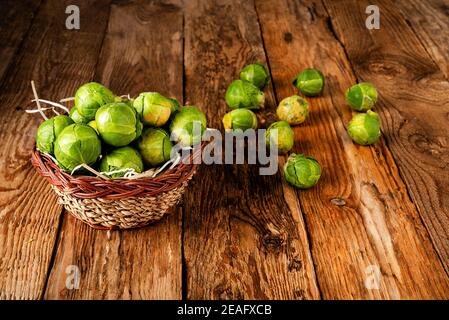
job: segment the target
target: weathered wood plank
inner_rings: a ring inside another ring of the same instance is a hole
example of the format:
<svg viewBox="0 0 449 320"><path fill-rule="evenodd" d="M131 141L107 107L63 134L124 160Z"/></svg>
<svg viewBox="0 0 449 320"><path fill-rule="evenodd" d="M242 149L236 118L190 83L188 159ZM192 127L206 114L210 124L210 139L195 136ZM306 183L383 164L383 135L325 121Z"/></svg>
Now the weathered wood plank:
<svg viewBox="0 0 449 320"><path fill-rule="evenodd" d="M356 81L342 48L329 29L327 23L328 16L320 1L307 0L302 2L257 0L256 4L278 100L297 93L290 81L296 73L305 68L315 66L326 75L327 87L322 97L308 99L311 104L310 119L303 125L294 129L297 139L295 146L296 152L315 156L323 166L323 177L314 189L298 192L307 224L318 281L324 298L329 299L390 299L445 298L449 297L449 280L415 208L400 177L390 151L383 140L372 147L356 146L347 135L345 127L353 115L345 102L344 91ZM352 43L362 42L357 33L353 32ZM373 281L378 274L380 282ZM385 137L392 133L384 131Z"/></svg>
<svg viewBox="0 0 449 320"><path fill-rule="evenodd" d="M325 1L335 27L335 31L345 48L358 79L374 82L381 94L380 102L377 107L382 119L385 139L411 195L447 271L449 272L449 190L449 136L448 125L449 103L449 83L425 50L398 10L387 1L377 1L381 11L381 29L370 31L363 27L366 18L365 11L368 1L345 1Z"/></svg>
<svg viewBox="0 0 449 320"><path fill-rule="evenodd" d="M319 299L320 295L317 286L302 214L296 197L290 194L284 199L282 182L280 174L273 176L260 176L256 165L215 165L201 167L185 197L184 216L184 248L186 271L186 290L188 299ZM210 127L222 128L221 119L228 110L224 100L224 95L227 87L247 62L266 61L253 1L187 1L185 11L185 92L187 101L197 105L206 112ZM271 87L266 90L268 107L261 114L266 115L274 110L275 102Z"/></svg>
<svg viewBox="0 0 449 320"><path fill-rule="evenodd" d="M406 20L411 26L414 32L422 42L428 52L445 75L448 80L449 78L449 0L443 0L421 1L417 0L395 0L394 4L399 8Z"/></svg>
<svg viewBox="0 0 449 320"><path fill-rule="evenodd" d="M41 97L53 99L71 95L80 83L89 80L92 76L100 49L108 13L108 1L84 1L80 7L85 20L83 30L77 31L66 30L64 23L66 16L64 12L70 1L47 1L40 10L21 49L0 89L0 110L2 115L0 125L0 139L2 146L0 153L0 241L4 245L0 246L0 298L38 298L42 295L55 242L61 210L54 194L45 180L40 178L31 167L30 156L34 143L36 128L41 121L39 117L25 114L24 110L30 103L31 95L30 80L35 79Z"/></svg>
<svg viewBox="0 0 449 320"><path fill-rule="evenodd" d="M41 2L40 0L32 0L22 1L9 0L0 2L0 10L2 17L0 20L0 42L2 45L0 48L0 79L2 79L15 54L16 54L30 27Z"/></svg>
<svg viewBox="0 0 449 320"><path fill-rule="evenodd" d="M105 232L91 229L66 214L54 264L49 281L45 299L180 299L182 295L182 254L181 250L182 220L180 211L176 210L171 216L149 227L137 230ZM134 96L143 91L156 91L182 100L183 83L182 42L182 13L179 7L171 4L136 2L129 2L122 4L112 5L108 29L95 78L109 87L118 94L130 94ZM78 290L66 289L67 267L73 265L78 266L80 273L80 284Z"/></svg>

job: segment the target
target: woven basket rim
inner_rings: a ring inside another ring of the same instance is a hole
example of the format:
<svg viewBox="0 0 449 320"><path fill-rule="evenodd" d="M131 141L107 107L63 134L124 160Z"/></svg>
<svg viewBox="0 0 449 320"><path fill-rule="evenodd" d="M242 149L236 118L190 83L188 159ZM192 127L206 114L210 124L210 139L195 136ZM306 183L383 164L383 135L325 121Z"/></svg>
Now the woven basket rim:
<svg viewBox="0 0 449 320"><path fill-rule="evenodd" d="M90 176L73 176L59 168L55 162L48 156L43 154L34 147L31 157L31 161L33 166L40 175L46 178L49 183L61 192L65 193L77 198L84 199L102 198L116 200L132 197L154 196L175 189L192 176L196 170L198 165L194 161L198 156L201 157L201 150L205 147L205 142L199 148L195 148L189 156L190 163L181 162L175 168L166 170L162 172L155 177L146 177L133 179L123 178L113 178L106 180L98 177Z"/></svg>

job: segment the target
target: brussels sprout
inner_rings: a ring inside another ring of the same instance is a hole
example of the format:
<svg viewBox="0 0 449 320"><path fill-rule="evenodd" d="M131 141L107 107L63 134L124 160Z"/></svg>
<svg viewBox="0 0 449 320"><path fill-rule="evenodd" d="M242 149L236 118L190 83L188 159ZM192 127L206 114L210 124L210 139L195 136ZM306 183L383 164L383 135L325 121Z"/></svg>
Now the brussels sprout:
<svg viewBox="0 0 449 320"><path fill-rule="evenodd" d="M352 109L358 111L366 111L372 109L376 102L378 98L378 94L376 88L370 83L360 83L353 86L346 91L346 100Z"/></svg>
<svg viewBox="0 0 449 320"><path fill-rule="evenodd" d="M94 129L84 124L73 124L66 127L59 135L56 140L54 147L54 153L59 165L63 170L72 171L77 165L84 164L91 165L96 162L101 153L101 143L99 138Z"/></svg>
<svg viewBox="0 0 449 320"><path fill-rule="evenodd" d="M301 154L296 154L292 153L284 167L284 176L287 182L294 186L298 188L305 189L313 187L318 181L321 175L321 168L318 162L315 158L311 157L307 157Z"/></svg>
<svg viewBox="0 0 449 320"><path fill-rule="evenodd" d="M257 129L258 122L255 114L251 110L245 109L236 109L226 114L223 118L223 125L226 130L232 130L239 129L244 131L248 129Z"/></svg>
<svg viewBox="0 0 449 320"><path fill-rule="evenodd" d="M73 107L70 111L69 116L70 114L70 117L75 123L80 124L86 124L90 121L88 119L80 115L76 108L77 107Z"/></svg>
<svg viewBox="0 0 449 320"><path fill-rule="evenodd" d="M167 98L156 92L143 92L134 100L133 105L142 120L143 124L153 126L160 127L166 124L170 117L173 112L177 111L179 104L176 99Z"/></svg>
<svg viewBox="0 0 449 320"><path fill-rule="evenodd" d="M164 130L160 128L146 128L143 132L141 138L139 139L138 146L140 152L145 163L151 166L157 166L164 163L170 159L172 147L172 143L170 140L169 134Z"/></svg>
<svg viewBox="0 0 449 320"><path fill-rule="evenodd" d="M140 173L142 172L144 168L142 158L140 154L136 150L128 146L115 149L110 153L103 157L100 164L100 170L103 172L109 172L126 169L134 169L135 172ZM114 178L123 177L126 172L120 172L108 176Z"/></svg>
<svg viewBox="0 0 449 320"><path fill-rule="evenodd" d="M98 83L94 82L90 82L83 85L76 91L75 96L75 106L78 112L81 116L85 118L89 121L94 119L96 112L101 106L115 101L115 96L109 89L102 85Z"/></svg>
<svg viewBox="0 0 449 320"><path fill-rule="evenodd" d="M251 83L247 81L240 80L236 80L231 83L226 92L225 98L226 102L230 108L235 109L239 108L258 109L264 106L265 100L264 93Z"/></svg>
<svg viewBox="0 0 449 320"><path fill-rule="evenodd" d="M279 155L286 153L292 149L294 142L294 133L287 121L278 121L270 125L266 132L266 143L269 147L271 143L275 143L277 146ZM275 133L277 130L277 142L275 139Z"/></svg>
<svg viewBox="0 0 449 320"><path fill-rule="evenodd" d="M69 117L65 115L58 115L43 122L39 127L37 132L36 139L37 149L42 152L47 153L53 155L54 149L54 143L56 139L65 127L73 124L73 120Z"/></svg>
<svg viewBox="0 0 449 320"><path fill-rule="evenodd" d="M297 75L293 81L293 83L304 95L309 96L316 96L322 93L325 83L325 79L323 75L319 70L309 68L304 70Z"/></svg>
<svg viewBox="0 0 449 320"><path fill-rule="evenodd" d="M240 79L243 80L247 81L251 83L260 89L263 89L266 84L267 84L269 79L269 75L268 71L264 65L259 63L256 63L247 65L241 70L240 75Z"/></svg>
<svg viewBox="0 0 449 320"><path fill-rule="evenodd" d="M172 134L176 140L183 146L191 146L197 144L201 142L202 136L207 127L207 121L205 115L197 107L193 106L184 106L175 115L173 119L170 124L169 128Z"/></svg>
<svg viewBox="0 0 449 320"><path fill-rule="evenodd" d="M353 117L351 121L349 122L347 130L349 135L353 141L361 145L369 145L375 143L379 138L381 134L380 127L380 119L377 113L369 110L365 113L359 114Z"/></svg>
<svg viewBox="0 0 449 320"><path fill-rule="evenodd" d="M116 147L125 146L140 136L142 129L142 124L140 121L135 109L126 103L118 102L107 104L98 109L95 119L98 132L105 143Z"/></svg>
<svg viewBox="0 0 449 320"><path fill-rule="evenodd" d="M99 134L96 122L97 121L93 120L89 122L88 125L94 129L97 133L98 134Z"/></svg>
<svg viewBox="0 0 449 320"><path fill-rule="evenodd" d="M282 100L279 105L276 111L278 117L282 120L286 121L291 125L296 125L300 124L304 122L308 116L309 112L309 105L307 101L300 96L294 95L295 96L288 97Z"/></svg>

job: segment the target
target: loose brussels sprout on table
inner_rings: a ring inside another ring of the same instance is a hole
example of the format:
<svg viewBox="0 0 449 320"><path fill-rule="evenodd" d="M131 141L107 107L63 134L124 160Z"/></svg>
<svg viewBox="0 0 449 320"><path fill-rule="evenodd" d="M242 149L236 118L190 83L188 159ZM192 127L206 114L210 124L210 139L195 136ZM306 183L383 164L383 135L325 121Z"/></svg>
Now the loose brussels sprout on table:
<svg viewBox="0 0 449 320"><path fill-rule="evenodd" d="M258 109L264 106L265 101L265 97L263 92L259 90L260 89L248 81L240 80L234 80L229 86L226 92L225 98L226 102L230 108L235 109L241 108L254 109Z"/></svg>
<svg viewBox="0 0 449 320"><path fill-rule="evenodd" d="M86 122L94 119L97 111L101 106L115 101L115 96L109 89L102 85L98 83L94 82L90 82L85 84L78 88L75 94L75 106L79 115L87 120Z"/></svg>
<svg viewBox="0 0 449 320"><path fill-rule="evenodd" d="M75 123L80 124L86 124L89 122L88 118L86 118L80 115L76 107L73 107L70 111L69 115L70 117Z"/></svg>
<svg viewBox="0 0 449 320"><path fill-rule="evenodd" d="M101 143L97 134L93 128L83 124L73 124L66 127L62 131L57 138L54 147L54 153L60 167L65 170L71 171L76 167L81 164L91 165L95 163L101 154Z"/></svg>
<svg viewBox="0 0 449 320"><path fill-rule="evenodd" d="M257 129L258 122L257 117L251 110L245 109L236 109L226 114L223 118L223 125L226 130L234 130L239 129L244 131L248 129Z"/></svg>
<svg viewBox="0 0 449 320"><path fill-rule="evenodd" d="M170 131L176 140L183 146L190 146L195 145L201 142L202 136L207 127L207 121L205 115L197 107L193 106L183 106L175 115L169 126Z"/></svg>
<svg viewBox="0 0 449 320"><path fill-rule="evenodd" d="M294 142L294 133L287 121L278 121L270 125L266 132L266 143L268 147L273 143L277 145L279 155L286 153L292 149ZM275 131L277 134L277 141L276 138Z"/></svg>
<svg viewBox="0 0 449 320"><path fill-rule="evenodd" d="M372 109L376 102L378 98L378 94L376 88L370 83L360 83L353 86L346 91L346 100L352 109L356 111L366 111Z"/></svg>
<svg viewBox="0 0 449 320"><path fill-rule="evenodd" d="M241 70L240 75L240 79L243 80L247 81L251 83L260 89L263 89L268 82L269 78L269 74L268 71L264 65L259 63L256 63L247 65Z"/></svg>
<svg viewBox="0 0 449 320"><path fill-rule="evenodd" d="M320 71L316 69L309 68L304 70L297 75L293 81L293 83L304 95L313 97L321 94L324 88L325 83L325 79L323 75Z"/></svg>
<svg viewBox="0 0 449 320"><path fill-rule="evenodd" d="M297 125L303 123L306 119L309 113L309 106L307 101L300 96L294 95L295 96L288 97L282 100L279 105L276 111L278 117L282 120L287 121L291 125Z"/></svg>
<svg viewBox="0 0 449 320"><path fill-rule="evenodd" d="M53 155L54 149L54 144L56 139L65 128L70 125L74 123L72 119L65 115L59 115L45 121L39 126L36 137L36 141L37 149L42 152L47 153Z"/></svg>
<svg viewBox="0 0 449 320"><path fill-rule="evenodd" d="M160 127L166 124L172 114L178 110L179 104L176 99L167 98L156 92L143 92L134 100L133 105L142 120L143 124L158 127Z"/></svg>
<svg viewBox="0 0 449 320"><path fill-rule="evenodd" d="M136 150L128 146L115 149L110 153L103 157L100 164L100 170L103 172L111 172L126 169L133 169L137 173L141 173L144 169L144 167L141 155ZM126 172L118 172L108 176L114 178L118 178L124 176Z"/></svg>
<svg viewBox="0 0 449 320"><path fill-rule="evenodd" d="M95 120L98 132L105 143L116 147L125 146L139 137L142 131L142 124L135 109L128 104L121 102L115 102L104 105L97 110Z"/></svg>
<svg viewBox="0 0 449 320"><path fill-rule="evenodd" d="M313 187L318 181L321 175L321 168L318 162L315 158L311 157L307 157L301 154L296 154L292 153L284 167L284 176L287 182L294 186L298 188L305 189Z"/></svg>
<svg viewBox="0 0 449 320"><path fill-rule="evenodd" d="M138 142L138 147L141 154L144 162L149 165L154 167L164 163L169 160L171 155L172 145L169 134L164 130L160 128L146 128L143 132L141 137Z"/></svg>
<svg viewBox="0 0 449 320"><path fill-rule="evenodd" d="M349 122L347 130L349 135L353 141L361 145L369 145L375 143L379 138L381 134L380 127L380 119L377 113L376 113L368 109L367 113L359 114L353 117L351 121Z"/></svg>

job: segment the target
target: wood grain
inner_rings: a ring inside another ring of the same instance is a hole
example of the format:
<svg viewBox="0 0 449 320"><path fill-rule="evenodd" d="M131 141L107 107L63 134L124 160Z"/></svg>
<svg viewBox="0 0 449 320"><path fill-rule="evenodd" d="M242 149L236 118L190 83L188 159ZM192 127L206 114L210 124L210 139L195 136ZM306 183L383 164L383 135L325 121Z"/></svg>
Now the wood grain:
<svg viewBox="0 0 449 320"><path fill-rule="evenodd" d="M68 215L65 216L54 266L51 271L45 299L181 299L182 267L181 253L182 217L178 209L172 215L149 227L131 231L115 231L109 232L94 230L77 221ZM143 91L157 91L165 95L178 98L182 101L183 80L182 47L182 13L177 5L166 3L149 3L141 1L112 5L108 28L95 77L95 79L108 86L117 94L130 94L134 96ZM80 279L79 288L72 289L67 272L71 270L71 265L78 266ZM66 284L69 280L69 290Z"/></svg>
<svg viewBox="0 0 449 320"><path fill-rule="evenodd" d="M296 142L294 151L317 157L322 166L323 174L318 186L307 191L295 191L299 197L310 237L313 258L321 291L324 299L440 299L449 297L449 280L415 208L400 177L392 156L383 139L373 147L356 146L347 135L345 127L352 115L344 99L344 91L356 81L343 49L328 27L328 16L320 1L307 1L299 2L258 0L256 4L278 100L297 93L290 82L297 72L308 67L316 67L326 75L327 86L322 97L308 99L311 105L310 117L305 124L295 128ZM379 270L379 282L377 286L370 282L375 276ZM357 35L351 38L352 43L359 43L361 38ZM391 133L384 130L385 137Z"/></svg>
<svg viewBox="0 0 449 320"><path fill-rule="evenodd" d="M445 75L447 80L449 77L449 0L443 0L422 1L416 0L395 0L394 5L400 10L407 22L413 29L414 34L420 39L424 47L429 54Z"/></svg>
<svg viewBox="0 0 449 320"><path fill-rule="evenodd" d="M376 107L382 119L384 136L413 201L416 205L447 272L449 272L449 189L449 110L449 84L444 75L425 50L398 10L387 1L377 1L382 14L381 30L370 31L362 27L366 18L365 11L368 1L325 1L332 19L336 34L345 47L349 59L359 80L370 81L377 86L381 95L380 103ZM353 41L354 37L361 41Z"/></svg>
<svg viewBox="0 0 449 320"><path fill-rule="evenodd" d="M41 2L40 0L29 0L23 1L8 0L0 2L0 10L2 17L0 20L0 42L2 45L0 48L0 79L2 79L9 65L18 51L20 46L26 35L32 23Z"/></svg>
<svg viewBox="0 0 449 320"><path fill-rule="evenodd" d="M185 197L184 214L184 249L186 272L187 299L316 299L320 298L299 203L294 195L288 202L284 199L282 182L280 174L273 176L260 176L256 165L202 165ZM257 61L266 61L253 1L187 1L185 11L185 89L186 99L206 112L210 127L221 128L221 118L229 110L224 101L224 95L227 87L245 64ZM271 88L267 88L267 106L261 114L267 115L275 109L275 102Z"/></svg>
<svg viewBox="0 0 449 320"><path fill-rule="evenodd" d="M103 33L106 26L108 1L85 1L80 7L86 20L82 31L70 31L65 29L65 7L70 1L47 1L40 10L17 56L13 61L7 78L3 81L0 91L0 110L2 115L0 125L0 139L2 146L0 154L0 242L3 244L0 249L0 298L37 299L42 295L57 233L61 209L47 182L35 173L30 163L30 154L33 147L36 129L41 121L40 117L26 114L24 110L29 106L32 95L29 81L35 79L41 97L56 99L72 95L77 86L91 78L98 56ZM70 51L66 45L70 43Z"/></svg>

